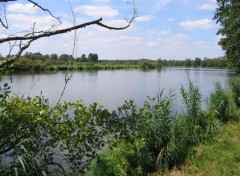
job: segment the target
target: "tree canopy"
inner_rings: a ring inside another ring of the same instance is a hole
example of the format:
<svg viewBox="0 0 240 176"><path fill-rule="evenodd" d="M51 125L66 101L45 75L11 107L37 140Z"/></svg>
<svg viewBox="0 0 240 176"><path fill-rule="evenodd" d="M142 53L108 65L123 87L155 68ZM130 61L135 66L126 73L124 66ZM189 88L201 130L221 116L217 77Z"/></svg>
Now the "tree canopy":
<svg viewBox="0 0 240 176"><path fill-rule="evenodd" d="M240 12L240 1L238 0L217 0L218 7L215 13L214 20L215 18L216 22L220 24L221 26L217 33L217 34L222 36L219 42L223 49L226 53L226 55L231 65L240 69Z"/></svg>

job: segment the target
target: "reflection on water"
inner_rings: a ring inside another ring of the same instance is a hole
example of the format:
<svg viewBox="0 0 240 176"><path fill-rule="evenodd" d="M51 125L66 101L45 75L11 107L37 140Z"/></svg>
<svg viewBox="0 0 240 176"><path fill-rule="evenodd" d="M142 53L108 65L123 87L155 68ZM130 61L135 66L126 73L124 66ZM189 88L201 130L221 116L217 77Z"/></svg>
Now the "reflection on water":
<svg viewBox="0 0 240 176"><path fill-rule="evenodd" d="M133 99L138 105L142 105L145 100L147 100L146 96L155 96L160 90L165 89L165 93L167 94L169 89L173 89L177 95L175 98L175 108L179 109L181 104L182 104L179 92L181 85L186 86L188 85L188 77L200 88L203 98L206 99L214 87L214 83L218 81L222 83L223 86L228 87L230 78L234 76L234 72L224 69L189 68L165 68L160 70L152 70L148 71L136 70L123 70L105 71L83 72L73 72L73 77L69 82L63 97L62 101L75 101L81 98L87 104L95 102L99 102L107 108L111 109L115 109L124 103L124 100L128 100ZM39 95L42 91L42 94L50 99L51 104L55 104L59 97L64 86L64 72L56 72L58 73L30 74L19 74L13 75L13 84L10 83L13 92L26 95L24 96L32 96ZM7 76L3 77L2 82L10 82L10 77Z"/></svg>

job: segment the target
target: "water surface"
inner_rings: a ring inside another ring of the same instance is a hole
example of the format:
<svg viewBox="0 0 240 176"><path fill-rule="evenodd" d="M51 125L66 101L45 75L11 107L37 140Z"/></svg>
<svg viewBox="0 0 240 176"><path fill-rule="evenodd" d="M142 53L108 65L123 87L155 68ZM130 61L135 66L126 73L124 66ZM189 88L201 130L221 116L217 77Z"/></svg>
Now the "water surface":
<svg viewBox="0 0 240 176"><path fill-rule="evenodd" d="M134 100L138 105L142 105L145 100L147 100L146 96L156 96L163 88L166 95L170 89L174 90L177 95L175 98L175 106L177 109L181 107L182 102L179 94L181 85L187 87L188 83L188 77L200 88L203 99L206 99L214 88L214 83L218 81L225 87L229 87L229 81L236 73L226 69L216 69L194 68L165 68L160 70L152 70L148 71L138 70L91 71L83 72L72 72L72 78L68 83L67 87L63 96L62 101L75 101L81 99L87 104L95 102L99 102L107 108L112 110L123 104L125 100ZM56 103L63 89L65 81L64 72L56 72L58 73L26 74L17 74L12 76L13 83L9 83L12 88L12 92L27 96L33 96L38 95L42 92L45 97L48 97L52 105ZM1 82L10 82L10 76L4 76Z"/></svg>

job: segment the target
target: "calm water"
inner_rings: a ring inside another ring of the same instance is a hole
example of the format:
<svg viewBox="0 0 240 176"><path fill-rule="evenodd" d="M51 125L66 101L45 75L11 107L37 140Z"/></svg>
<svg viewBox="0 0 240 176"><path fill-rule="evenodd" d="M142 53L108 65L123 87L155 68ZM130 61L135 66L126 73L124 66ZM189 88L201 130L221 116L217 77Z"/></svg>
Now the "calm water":
<svg viewBox="0 0 240 176"><path fill-rule="evenodd" d="M234 76L234 72L224 69L213 69L191 68L166 68L161 70L141 71L143 70L124 70L106 71L84 72L74 72L72 78L68 84L62 100L65 101L75 101L81 98L87 104L95 102L99 102L107 108L111 109L115 109L124 103L124 100L128 100L133 99L138 105L142 105L145 100L147 100L146 96L156 96L159 91L164 89L166 95L170 89L173 89L177 95L175 99L175 108L179 109L182 102L179 94L181 85L186 86L188 85L188 76L200 88L203 98L205 100L214 88L214 83L218 81L222 83L223 86L228 87L230 78ZM56 103L64 86L64 72L57 72L59 73L43 74L23 74L13 75L13 83L9 83L12 88L12 91L27 96L32 96L39 95L42 91L42 94L50 99L51 104ZM10 82L10 77L6 76L2 78L2 82Z"/></svg>

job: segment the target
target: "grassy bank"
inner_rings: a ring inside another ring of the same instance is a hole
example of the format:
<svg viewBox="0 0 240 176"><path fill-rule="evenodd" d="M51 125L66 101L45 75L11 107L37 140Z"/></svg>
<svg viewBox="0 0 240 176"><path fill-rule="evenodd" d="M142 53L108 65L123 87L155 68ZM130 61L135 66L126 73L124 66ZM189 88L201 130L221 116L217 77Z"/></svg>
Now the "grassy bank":
<svg viewBox="0 0 240 176"><path fill-rule="evenodd" d="M213 142L207 144L203 144L197 147L193 148L192 153L193 151L193 156L188 158L185 164L178 169L175 169L168 175L173 176L188 176L192 175L205 176L219 176L223 175L228 176L235 176L239 175L240 171L240 122L230 122L223 126L223 127L219 134L215 138Z"/></svg>

